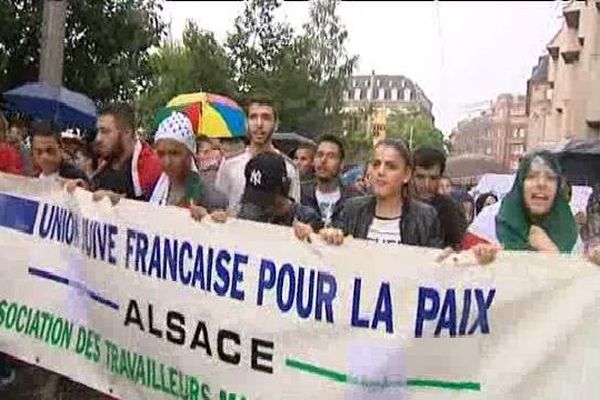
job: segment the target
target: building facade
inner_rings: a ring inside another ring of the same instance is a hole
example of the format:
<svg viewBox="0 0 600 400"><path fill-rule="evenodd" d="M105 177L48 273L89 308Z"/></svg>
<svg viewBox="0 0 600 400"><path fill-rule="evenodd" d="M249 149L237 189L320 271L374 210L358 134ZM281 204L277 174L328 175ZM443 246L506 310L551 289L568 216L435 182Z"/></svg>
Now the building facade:
<svg viewBox="0 0 600 400"><path fill-rule="evenodd" d="M451 134L452 156L476 155L493 157L494 161L507 170L517 170L519 161L526 151L526 145L528 118L526 112L526 99L524 95L501 94L491 104L489 110L481 111L479 116L460 121Z"/></svg>
<svg viewBox="0 0 600 400"><path fill-rule="evenodd" d="M480 111L479 115L475 115L471 114L464 119L460 121L450 135L451 151L453 156L472 155L483 155L492 156L492 128L491 107L486 110Z"/></svg>
<svg viewBox="0 0 600 400"><path fill-rule="evenodd" d="M377 75L373 74L352 76L344 93L344 102L343 113L362 113L366 115L368 129L372 132L374 142L385 137L386 120L389 115L395 112L407 113L418 112L425 114L433 120L432 103L421 88L413 81L401 75Z"/></svg>
<svg viewBox="0 0 600 400"><path fill-rule="evenodd" d="M543 71L542 58L534 70L528 85L527 107L532 135L528 140L528 149L554 148L573 138L590 139L600 138L600 0L589 1L571 1L563 8L563 23L561 28L548 45L547 72Z"/></svg>

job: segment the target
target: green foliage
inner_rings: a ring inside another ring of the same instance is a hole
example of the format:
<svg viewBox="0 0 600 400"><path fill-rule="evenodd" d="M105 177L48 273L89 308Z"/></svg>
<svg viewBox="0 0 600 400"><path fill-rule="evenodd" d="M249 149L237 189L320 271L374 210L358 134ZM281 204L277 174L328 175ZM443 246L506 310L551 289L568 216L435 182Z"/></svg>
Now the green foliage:
<svg viewBox="0 0 600 400"><path fill-rule="evenodd" d="M251 93L269 93L280 106L280 131L299 131L306 134L339 131L340 119L336 118L341 107L342 92L356 61L356 57L346 57L345 46L347 33L341 25L336 13L338 2L330 0L312 0L310 20L304 27L306 32L302 35L296 35L288 23L276 21L275 12L282 4L280 0L249 0L246 4L243 14L236 18L233 32L228 36L226 44L237 87L242 94Z"/></svg>
<svg viewBox="0 0 600 400"><path fill-rule="evenodd" d="M99 102L115 100L132 101L138 92L144 91L150 78L149 57L148 49L159 45L165 27L160 17L162 6L159 0L72 0L68 2L66 21L64 63L64 87L84 93ZM40 42L43 8L43 0L0 0L0 41L2 48L0 52L0 90L4 91L27 81L36 81L38 77Z"/></svg>
<svg viewBox="0 0 600 400"><path fill-rule="evenodd" d="M411 150L424 146L434 147L446 152L446 143L442 132L435 127L431 117L419 111L412 110L406 113L398 112L388 116L386 124L386 137L391 138L399 138L404 140Z"/></svg>
<svg viewBox="0 0 600 400"><path fill-rule="evenodd" d="M143 126L147 129L151 128L154 114L176 95L203 91L231 96L234 91L233 83L227 56L224 49L216 40L212 32L200 30L195 23L188 20L184 29L182 43L165 42L158 51L150 56L149 64L151 73L151 78L148 89L139 96L136 104L139 118Z"/></svg>

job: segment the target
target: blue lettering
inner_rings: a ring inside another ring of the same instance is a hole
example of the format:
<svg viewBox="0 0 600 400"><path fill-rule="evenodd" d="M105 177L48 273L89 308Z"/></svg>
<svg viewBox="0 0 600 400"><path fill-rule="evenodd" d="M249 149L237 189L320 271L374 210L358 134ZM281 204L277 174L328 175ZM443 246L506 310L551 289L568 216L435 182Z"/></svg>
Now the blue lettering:
<svg viewBox="0 0 600 400"><path fill-rule="evenodd" d="M263 305L263 298L265 289L271 289L275 286L276 278L276 267L274 262L266 259L262 259L259 271L258 291L257 296L257 305Z"/></svg>
<svg viewBox="0 0 600 400"><path fill-rule="evenodd" d="M443 329L448 329L450 337L456 337L456 306L455 289L447 289L445 294L444 301L442 306L438 323L434 332L434 336L438 337Z"/></svg>
<svg viewBox="0 0 600 400"><path fill-rule="evenodd" d="M371 328L376 329L380 321L385 322L386 332L393 333L393 315L391 297L390 287L389 283L386 282L381 284L378 298L374 316Z"/></svg>
<svg viewBox="0 0 600 400"><path fill-rule="evenodd" d="M205 290L211 291L207 281L205 285L205 279L204 268L205 264L204 255L204 249L202 246L198 246L197 248L194 269L192 281L192 286L196 286L196 282L200 282L200 289ZM211 270L212 258L212 248L208 248L208 256L209 260L206 262L207 266L207 270Z"/></svg>
<svg viewBox="0 0 600 400"><path fill-rule="evenodd" d="M305 319L309 317L312 312L313 306L314 293L315 275L315 270L311 269L309 274L308 283L308 291L305 299L304 289L305 283L305 268L300 268L298 272L297 304L297 308L298 314L301 318Z"/></svg>
<svg viewBox="0 0 600 400"><path fill-rule="evenodd" d="M245 294L243 289L238 289L238 283L243 282L243 272L240 268L248 264L248 256L243 254L235 253L234 256L234 261L232 274L232 278L231 297L236 299L242 301L244 300Z"/></svg>
<svg viewBox="0 0 600 400"><path fill-rule="evenodd" d="M217 256L216 263L217 276L221 279L221 284L219 285L218 281L215 281L214 288L215 293L220 296L226 295L229 287L230 281L229 272L227 268L227 264L231 261L231 255L225 250L220 250Z"/></svg>
<svg viewBox="0 0 600 400"><path fill-rule="evenodd" d="M136 272L141 269L142 273L146 275L146 257L148 250L148 245L149 243L147 235L142 232L137 232L136 239L136 243L135 266L135 270Z"/></svg>
<svg viewBox="0 0 600 400"><path fill-rule="evenodd" d="M109 225L108 230L108 246L109 244L108 251L108 262L114 265L116 265L117 259L116 261L115 250L116 246L115 237L118 233L118 229L117 226L111 225Z"/></svg>
<svg viewBox="0 0 600 400"><path fill-rule="evenodd" d="M285 313L289 311L292 307L294 303L295 278L294 267L290 264L286 263L280 269L277 281L277 287L276 291L277 295L277 302L279 309ZM284 287L286 283L286 276L288 279L288 290L287 299L284 299Z"/></svg>
<svg viewBox="0 0 600 400"><path fill-rule="evenodd" d="M190 243L186 241L183 241L180 248L179 259L179 275L182 282L187 286L190 282L192 277L192 271L188 269L187 273L184 273L185 254L187 251L187 258L191 260L192 258L192 247Z"/></svg>
<svg viewBox="0 0 600 400"><path fill-rule="evenodd" d="M328 273L320 272L319 271L317 279L316 313L314 317L318 320L321 320L322 314L322 308L324 308L327 322L333 323L333 310L332 303L336 296L337 290L337 284L334 276Z"/></svg>
<svg viewBox="0 0 600 400"><path fill-rule="evenodd" d="M496 289L491 289L488 294L487 298L485 297L482 289L475 289L475 296L478 308L478 316L468 333L470 335L474 333L479 326L481 329L481 334L489 334L489 327L487 313L493 301L495 295Z"/></svg>
<svg viewBox="0 0 600 400"><path fill-rule="evenodd" d="M50 213L48 213L49 205L44 203L42 211L42 214L39 226L39 236L42 238L46 238L48 235L52 226L52 222L55 211L55 206L52 206Z"/></svg>
<svg viewBox="0 0 600 400"><path fill-rule="evenodd" d="M423 329L423 325L425 321L435 319L439 310L440 304L440 300L439 293L435 289L431 288L419 287L418 304L415 326L415 337L417 338L422 337ZM431 300L431 306L427 309L426 304L427 300Z"/></svg>
<svg viewBox="0 0 600 400"><path fill-rule="evenodd" d="M471 289L465 289L464 294L463 311L461 320L459 328L459 335L465 335L467 327L470 312L471 302Z"/></svg>
<svg viewBox="0 0 600 400"><path fill-rule="evenodd" d="M55 212L54 213L54 217L52 223L52 231L50 237L50 238L54 240L60 241L62 240L61 236L62 232L62 221L64 217L64 214L65 210L57 207Z"/></svg>
<svg viewBox="0 0 600 400"><path fill-rule="evenodd" d="M175 239L171 241L171 239L165 238L164 241L163 270L163 279L166 279L167 275L167 263L170 274L171 280L175 282L177 281L178 259L177 255L178 253L178 240Z"/></svg>
<svg viewBox="0 0 600 400"><path fill-rule="evenodd" d="M365 328L369 327L369 320L360 317L360 306L361 286L362 282L360 278L355 278L354 282L352 311L351 326Z"/></svg>
<svg viewBox="0 0 600 400"><path fill-rule="evenodd" d="M161 269L161 249L160 236L156 235L154 239L152 247L152 253L151 255L148 276L152 276L152 272L155 271L155 276L158 278L162 278Z"/></svg>
<svg viewBox="0 0 600 400"><path fill-rule="evenodd" d="M136 235L136 231L128 228L126 232L126 247L125 266L128 270L130 266L130 256L133 252L132 239L135 239Z"/></svg>

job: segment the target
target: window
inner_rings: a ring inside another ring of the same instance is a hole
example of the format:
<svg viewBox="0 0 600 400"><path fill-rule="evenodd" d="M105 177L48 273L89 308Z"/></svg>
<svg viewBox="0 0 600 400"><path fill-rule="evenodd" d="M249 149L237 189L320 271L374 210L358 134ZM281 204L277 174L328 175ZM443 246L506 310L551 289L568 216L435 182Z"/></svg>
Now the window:
<svg viewBox="0 0 600 400"><path fill-rule="evenodd" d="M355 87L357 86L357 81L355 80L352 81L352 86Z"/></svg>
<svg viewBox="0 0 600 400"><path fill-rule="evenodd" d="M385 98L385 89L383 88L379 88L378 91L378 99L380 100L384 100Z"/></svg>
<svg viewBox="0 0 600 400"><path fill-rule="evenodd" d="M381 84L380 79L377 79L376 83L377 87L378 87L382 86L380 84L380 82Z"/></svg>
<svg viewBox="0 0 600 400"><path fill-rule="evenodd" d="M369 85L370 81L368 79L364 81L364 85L365 87L369 87Z"/></svg>
<svg viewBox="0 0 600 400"><path fill-rule="evenodd" d="M411 90L409 88L405 88L404 91L404 101L410 101L411 97Z"/></svg>
<svg viewBox="0 0 600 400"><path fill-rule="evenodd" d="M398 101L398 90L397 88L393 88L391 91L391 100L394 101Z"/></svg>
<svg viewBox="0 0 600 400"><path fill-rule="evenodd" d="M515 144L511 146L511 155L518 156L523 155L525 152L525 148L523 144Z"/></svg>
<svg viewBox="0 0 600 400"><path fill-rule="evenodd" d="M359 100L360 100L361 93L361 89L360 88L356 88L354 91L354 100L358 101Z"/></svg>
<svg viewBox="0 0 600 400"><path fill-rule="evenodd" d="M390 80L388 82L388 87L390 87L391 88L393 84L393 82L394 81Z"/></svg>

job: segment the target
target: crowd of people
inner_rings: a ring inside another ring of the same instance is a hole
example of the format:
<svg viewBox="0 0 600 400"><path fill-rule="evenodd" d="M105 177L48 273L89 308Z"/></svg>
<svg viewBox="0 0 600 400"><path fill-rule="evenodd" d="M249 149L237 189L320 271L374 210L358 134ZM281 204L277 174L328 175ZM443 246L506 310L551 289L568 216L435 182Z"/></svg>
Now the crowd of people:
<svg viewBox="0 0 600 400"><path fill-rule="evenodd" d="M483 193L475 199L444 176L446 159L444 152L424 146L411 152L402 140L384 139L376 144L363 176L350 186L341 183L346 151L343 140L332 134L321 135L313 144L302 144L296 150L293 159L276 148L271 140L278 125L278 111L270 98L254 96L245 105L247 120L247 141L197 137L186 114L174 112L160 123L150 143L138 138L134 113L128 105L113 106L99 112L95 141L88 143L73 130L60 133L49 121L35 121L28 125L10 124L0 113L0 172L62 181L70 192L79 187L93 192L93 200L109 199L116 206L122 198L188 209L192 224L209 219L218 223L226 223L233 218L293 227L291 240L323 240L332 245L343 246L348 237L386 245L399 244L444 249L446 254L470 250L480 265L491 263L502 250L513 250L576 254L600 265L599 198L595 193L591 198L586 221L577 222L569 207L566 183L556 158L550 152L539 152L523 157L512 190L501 200L495 193ZM0 368L0 383L10 381L10 368Z"/></svg>

